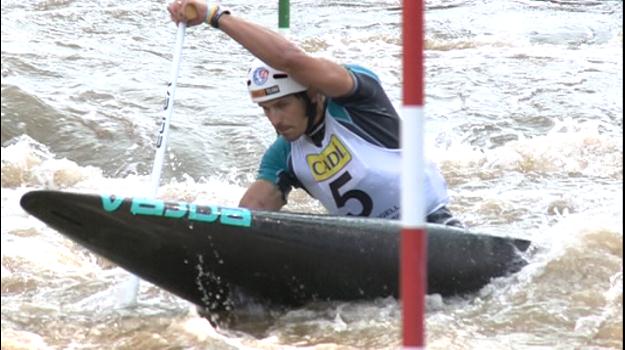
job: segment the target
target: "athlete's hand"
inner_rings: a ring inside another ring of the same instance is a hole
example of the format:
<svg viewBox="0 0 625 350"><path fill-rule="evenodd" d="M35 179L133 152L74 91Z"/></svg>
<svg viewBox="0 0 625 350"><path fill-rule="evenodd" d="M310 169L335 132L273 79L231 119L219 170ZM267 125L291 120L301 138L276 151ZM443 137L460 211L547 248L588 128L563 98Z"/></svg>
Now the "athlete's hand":
<svg viewBox="0 0 625 350"><path fill-rule="evenodd" d="M218 23L219 17L224 14L231 14L228 10L216 4L209 5L203 0L176 0L167 7L172 20L177 24L180 22L186 22L188 26L194 26L205 22L216 28L218 27Z"/></svg>
<svg viewBox="0 0 625 350"><path fill-rule="evenodd" d="M187 26L193 26L201 24L205 22L207 17L208 8L205 0L175 0L169 4L167 8L170 14L171 19L177 24L181 22L186 22Z"/></svg>

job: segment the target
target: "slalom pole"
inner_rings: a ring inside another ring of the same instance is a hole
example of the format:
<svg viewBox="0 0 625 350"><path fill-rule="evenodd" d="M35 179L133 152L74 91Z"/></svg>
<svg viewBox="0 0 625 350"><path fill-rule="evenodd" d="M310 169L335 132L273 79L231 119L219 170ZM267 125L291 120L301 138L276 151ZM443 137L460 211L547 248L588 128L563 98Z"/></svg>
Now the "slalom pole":
<svg viewBox="0 0 625 350"><path fill-rule="evenodd" d="M178 25L174 52L173 63L170 72L170 77L168 82L164 107L164 112L157 135L156 146L156 152L151 175L151 197L156 197L158 192L165 155L168 137L170 122L173 112L174 99L182 52L186 28L186 23L180 22ZM139 287L139 278L134 274L130 281L130 286L124 299L127 306L136 304Z"/></svg>
<svg viewBox="0 0 625 350"><path fill-rule="evenodd" d="M290 21L290 0L279 0L278 26L280 32L284 33L289 31Z"/></svg>
<svg viewBox="0 0 625 350"><path fill-rule="evenodd" d="M427 234L425 228L424 172L423 141L424 98L423 65L423 0L404 0L403 5L402 27L403 39L403 100L401 136L402 144L402 181L401 212L402 224L401 235L400 294L402 306L402 333L404 349L425 349L425 296L427 288Z"/></svg>

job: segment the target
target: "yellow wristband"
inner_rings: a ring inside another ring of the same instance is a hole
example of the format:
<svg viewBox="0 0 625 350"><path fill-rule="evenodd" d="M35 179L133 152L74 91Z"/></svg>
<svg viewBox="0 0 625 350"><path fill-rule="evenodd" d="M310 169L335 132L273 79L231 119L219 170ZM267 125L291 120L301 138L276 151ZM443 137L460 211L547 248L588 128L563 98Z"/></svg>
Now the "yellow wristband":
<svg viewBox="0 0 625 350"><path fill-rule="evenodd" d="M214 5L209 5L207 0L207 15L205 19L205 22L210 25L211 24L211 20L215 14L218 8L218 5L212 4Z"/></svg>
<svg viewBox="0 0 625 350"><path fill-rule="evenodd" d="M220 5L213 4L208 7L207 14L206 22L214 28L219 28L218 23L219 20L222 15L226 14L230 14L230 11L228 9L224 9L219 6Z"/></svg>

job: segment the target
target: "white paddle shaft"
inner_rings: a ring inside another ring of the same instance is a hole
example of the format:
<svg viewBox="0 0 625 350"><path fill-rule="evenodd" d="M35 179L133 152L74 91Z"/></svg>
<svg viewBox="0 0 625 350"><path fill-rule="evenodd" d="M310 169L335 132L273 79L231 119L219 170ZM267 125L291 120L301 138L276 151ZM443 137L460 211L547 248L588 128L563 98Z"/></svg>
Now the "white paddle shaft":
<svg viewBox="0 0 625 350"><path fill-rule="evenodd" d="M177 81L180 65L186 27L186 23L180 22L178 26L174 54L173 62L170 73L170 78L168 82L163 117L158 131L156 143L156 152L151 175L151 197L156 197L159 187L165 155L171 118L173 114L174 99ZM139 288L139 278L133 275L126 290L125 305L135 305Z"/></svg>
<svg viewBox="0 0 625 350"><path fill-rule="evenodd" d="M177 81L180 65L183 45L186 27L186 23L180 21L178 27L173 62L170 74L170 78L168 83L164 109L164 113L158 133L156 143L156 152L152 170L151 185L152 193L152 197L156 197L158 191L165 155L171 118L173 114L174 100Z"/></svg>

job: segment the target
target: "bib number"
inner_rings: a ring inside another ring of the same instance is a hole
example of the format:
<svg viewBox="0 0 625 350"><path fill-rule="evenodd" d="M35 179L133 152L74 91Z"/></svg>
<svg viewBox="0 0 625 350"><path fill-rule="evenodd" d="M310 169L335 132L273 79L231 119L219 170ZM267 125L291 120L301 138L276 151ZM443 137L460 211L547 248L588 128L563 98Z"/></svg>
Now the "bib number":
<svg viewBox="0 0 625 350"><path fill-rule="evenodd" d="M362 216L367 217L372 213L373 203L371 197L365 192L360 190L354 189L348 191L343 194L339 192L340 188L352 179L351 175L347 172L345 172L335 180L329 184L333 198L338 208L343 208L349 199L354 199L361 203L362 210L359 214L347 213L348 216Z"/></svg>

